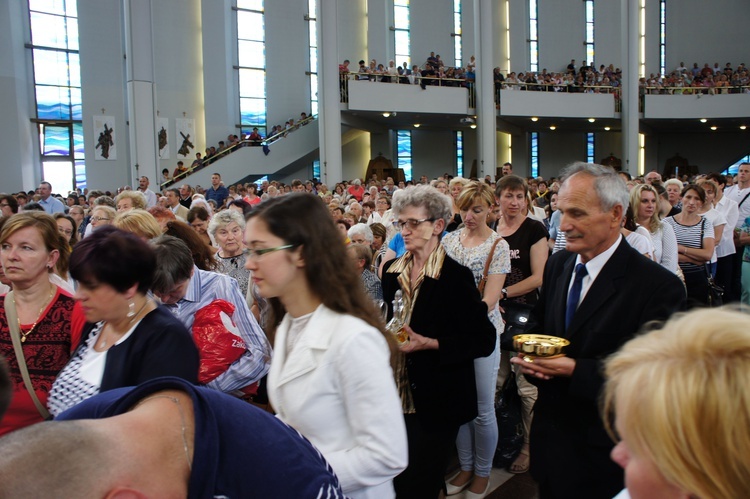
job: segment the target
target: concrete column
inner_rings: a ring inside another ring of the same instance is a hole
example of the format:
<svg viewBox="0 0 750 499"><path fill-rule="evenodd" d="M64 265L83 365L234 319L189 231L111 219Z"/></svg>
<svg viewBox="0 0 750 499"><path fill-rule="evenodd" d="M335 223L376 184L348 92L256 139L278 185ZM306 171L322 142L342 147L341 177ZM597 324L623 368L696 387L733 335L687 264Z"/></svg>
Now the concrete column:
<svg viewBox="0 0 750 499"><path fill-rule="evenodd" d="M622 31L622 60L624 61L622 87L622 134L623 170L634 176L638 174L639 128L639 97L638 93L639 63L639 3L632 0L621 0L621 18L625 24Z"/></svg>
<svg viewBox="0 0 750 499"><path fill-rule="evenodd" d="M154 77L154 51L152 31L152 11L151 0L125 0L126 75L129 122L129 143L131 163L131 186L139 176L148 176L153 186L157 184L160 177L158 170L158 146L156 140L156 103Z"/></svg>
<svg viewBox="0 0 750 499"><path fill-rule="evenodd" d="M3 153L2 191L7 193L34 189L42 178L40 162L37 125L29 120L35 117L33 87L28 50L24 46L24 42L28 40L26 2L20 0L0 1L0 39L3 49L0 53L0 107L3 111L3 118L0 122L0 147ZM57 193L63 191L57 186L53 186ZM27 22L20 21L25 17Z"/></svg>
<svg viewBox="0 0 750 499"><path fill-rule="evenodd" d="M319 88L318 92L319 100L319 122L321 181L330 186L342 181L343 174L342 157L340 97L339 93L337 41L337 0L320 0L317 5L318 65Z"/></svg>
<svg viewBox="0 0 750 499"><path fill-rule="evenodd" d="M494 83L493 70L494 66L493 37L494 18L492 0L474 0L474 15L476 56L479 68L476 72L476 112L478 119L478 157L477 174L480 179L489 174L495 176L497 157L496 109L494 99Z"/></svg>

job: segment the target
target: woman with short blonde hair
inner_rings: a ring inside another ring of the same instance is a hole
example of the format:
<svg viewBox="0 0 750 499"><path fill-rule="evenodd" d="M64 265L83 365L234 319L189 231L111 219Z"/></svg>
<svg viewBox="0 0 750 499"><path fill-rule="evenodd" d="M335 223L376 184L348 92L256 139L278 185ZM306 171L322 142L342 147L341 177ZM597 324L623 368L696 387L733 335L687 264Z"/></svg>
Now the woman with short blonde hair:
<svg viewBox="0 0 750 499"><path fill-rule="evenodd" d="M127 211L133 209L138 209L145 210L147 203L145 196L139 191L126 190L117 195L115 201L118 212Z"/></svg>
<svg viewBox="0 0 750 499"><path fill-rule="evenodd" d="M625 469L625 482L633 499L644 497L692 497L722 499L745 497L750 489L750 390L750 316L735 310L703 309L674 317L660 329L632 339L607 361L603 420L609 424L610 434L619 436L620 441L612 452L612 459ZM616 415L616 431L610 424Z"/></svg>
<svg viewBox="0 0 750 499"><path fill-rule="evenodd" d="M118 213L114 219L112 225L127 232L130 232L147 241L156 238L162 234L162 229L152 214L147 211L140 209L134 209L132 210Z"/></svg>

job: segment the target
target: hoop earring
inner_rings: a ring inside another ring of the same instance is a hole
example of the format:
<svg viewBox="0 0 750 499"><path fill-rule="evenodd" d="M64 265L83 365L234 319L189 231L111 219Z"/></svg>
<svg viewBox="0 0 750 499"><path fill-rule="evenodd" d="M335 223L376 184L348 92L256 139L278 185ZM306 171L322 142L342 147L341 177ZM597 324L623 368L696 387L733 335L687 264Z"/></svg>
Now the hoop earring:
<svg viewBox="0 0 750 499"><path fill-rule="evenodd" d="M128 318L131 318L136 315L135 309L135 305L134 301L130 301L129 304L129 309L127 315Z"/></svg>

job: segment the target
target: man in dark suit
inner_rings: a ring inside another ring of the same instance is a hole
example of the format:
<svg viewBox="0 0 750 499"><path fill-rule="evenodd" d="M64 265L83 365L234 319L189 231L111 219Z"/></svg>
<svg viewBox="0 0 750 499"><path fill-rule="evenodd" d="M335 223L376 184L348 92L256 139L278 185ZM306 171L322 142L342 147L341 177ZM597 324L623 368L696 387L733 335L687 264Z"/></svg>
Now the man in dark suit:
<svg viewBox="0 0 750 499"><path fill-rule="evenodd" d="M560 230L566 234L567 249L554 254L546 263L541 296L533 312L528 331L564 337L571 341L563 356L555 359L525 358L521 355L511 360L538 386L539 393L531 429L531 471L540 488L541 498L611 498L623 488L623 471L608 458L614 442L606 434L598 409L598 399L603 383L601 365L603 360L636 334L649 321L666 319L673 313L684 308L686 298L683 285L676 276L631 248L620 234L620 228L628 203L628 193L624 182L610 169L597 165L578 163L563 171L564 181L558 195L558 207L561 211Z"/></svg>

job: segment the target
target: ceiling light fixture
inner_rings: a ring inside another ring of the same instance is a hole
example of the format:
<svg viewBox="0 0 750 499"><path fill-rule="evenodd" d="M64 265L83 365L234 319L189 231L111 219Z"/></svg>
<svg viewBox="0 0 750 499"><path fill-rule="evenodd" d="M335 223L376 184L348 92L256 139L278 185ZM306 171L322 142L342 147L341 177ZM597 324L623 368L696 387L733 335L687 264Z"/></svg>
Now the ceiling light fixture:
<svg viewBox="0 0 750 499"><path fill-rule="evenodd" d="M550 126L549 129L553 131L556 130L556 126L554 125Z"/></svg>
<svg viewBox="0 0 750 499"><path fill-rule="evenodd" d="M707 119L705 118L703 118L701 119L700 120L701 123L706 123L707 121Z"/></svg>
<svg viewBox="0 0 750 499"><path fill-rule="evenodd" d="M537 117L531 117L531 120L532 122L536 122L540 119Z"/></svg>
<svg viewBox="0 0 750 499"><path fill-rule="evenodd" d="M604 127L605 132L606 131L610 131L611 128L609 127Z"/></svg>
<svg viewBox="0 0 750 499"><path fill-rule="evenodd" d="M415 128L419 128L421 125L417 123L413 125Z"/></svg>
<svg viewBox="0 0 750 499"><path fill-rule="evenodd" d="M747 128L746 125L742 125L739 127L741 130L745 130Z"/></svg>
<svg viewBox="0 0 750 499"><path fill-rule="evenodd" d="M471 124L470 127L472 129L476 129L477 127L477 125L475 124Z"/></svg>
<svg viewBox="0 0 750 499"><path fill-rule="evenodd" d="M594 118L590 118L587 120L591 123L594 123L596 120Z"/></svg>
<svg viewBox="0 0 750 499"><path fill-rule="evenodd" d="M388 112L384 112L383 114L382 112L382 116L386 118L390 117L392 115Z"/></svg>
<svg viewBox="0 0 750 499"><path fill-rule="evenodd" d="M713 131L717 130L718 127L716 126L712 126L709 128Z"/></svg>

